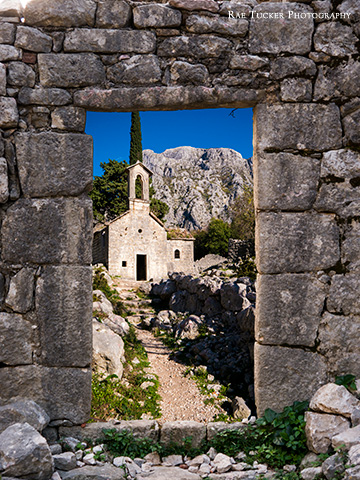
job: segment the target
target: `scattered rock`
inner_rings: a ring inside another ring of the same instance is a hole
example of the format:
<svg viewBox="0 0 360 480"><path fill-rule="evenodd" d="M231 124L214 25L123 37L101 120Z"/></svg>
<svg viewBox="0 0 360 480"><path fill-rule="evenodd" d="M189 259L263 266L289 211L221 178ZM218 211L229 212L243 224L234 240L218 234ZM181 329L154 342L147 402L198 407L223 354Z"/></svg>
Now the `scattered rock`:
<svg viewBox="0 0 360 480"><path fill-rule="evenodd" d="M13 424L18 423L27 423L38 431L40 432L47 426L50 421L50 419L46 412L38 405L33 400L23 399L0 407L0 433Z"/></svg>

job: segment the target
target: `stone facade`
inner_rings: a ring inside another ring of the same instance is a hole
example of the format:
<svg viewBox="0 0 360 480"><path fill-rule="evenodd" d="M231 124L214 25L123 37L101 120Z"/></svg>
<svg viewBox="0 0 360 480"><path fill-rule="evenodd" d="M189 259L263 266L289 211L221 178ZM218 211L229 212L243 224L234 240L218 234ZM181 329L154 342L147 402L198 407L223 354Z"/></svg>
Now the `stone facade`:
<svg viewBox="0 0 360 480"><path fill-rule="evenodd" d="M309 397L319 386L339 373L359 374L359 292L360 281L359 258L359 165L360 65L357 54L360 29L358 0L284 2L177 0L157 4L86 0L30 0L22 11L20 1L0 3L0 158L1 240L0 293L2 316L0 367L1 404L15 397L30 397L46 408L53 422L67 421L81 424L88 418L90 397L91 307L91 205L86 195L91 185L91 139L84 134L85 110L113 111L164 110L221 107L255 107L254 157L257 222L257 258L259 274L255 359L255 390L259 414L267 407L281 408L286 403ZM316 304L311 306L296 290L297 283L302 292L315 292ZM275 285L281 285L279 303L271 292ZM268 325L268 318L276 318L276 335ZM13 325L24 340L19 349ZM297 320L288 317L298 303ZM296 336L305 329L309 335ZM52 308L43 308L50 299Z"/></svg>
<svg viewBox="0 0 360 480"><path fill-rule="evenodd" d="M155 215L150 212L149 185L149 180L152 173L142 162L128 167L129 209L119 217L110 222L104 229L95 232L93 244L93 263L103 263L107 268L110 274L117 275L126 280L139 281L149 280L156 281L166 278L169 272L180 272L191 273L194 269L194 238L180 239L167 239L167 232L163 224ZM137 178L141 178L142 192L142 198L136 198L135 186Z"/></svg>

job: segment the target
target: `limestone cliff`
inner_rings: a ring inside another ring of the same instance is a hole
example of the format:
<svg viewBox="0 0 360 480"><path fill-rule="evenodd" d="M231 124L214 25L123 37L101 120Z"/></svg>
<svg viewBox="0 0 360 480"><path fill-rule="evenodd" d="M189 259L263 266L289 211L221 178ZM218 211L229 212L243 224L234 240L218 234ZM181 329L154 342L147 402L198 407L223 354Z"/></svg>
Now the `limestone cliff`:
<svg viewBox="0 0 360 480"><path fill-rule="evenodd" d="M197 229L205 227L213 217L225 220L229 218L229 207L236 197L241 194L244 184L252 183L252 161L244 159L240 153L228 148L217 148L205 149L184 146L166 150L162 153L158 154L150 150L143 150L143 163L154 172L153 183L156 192L155 197L167 203L170 209L166 219L166 227L177 226L189 229Z"/></svg>

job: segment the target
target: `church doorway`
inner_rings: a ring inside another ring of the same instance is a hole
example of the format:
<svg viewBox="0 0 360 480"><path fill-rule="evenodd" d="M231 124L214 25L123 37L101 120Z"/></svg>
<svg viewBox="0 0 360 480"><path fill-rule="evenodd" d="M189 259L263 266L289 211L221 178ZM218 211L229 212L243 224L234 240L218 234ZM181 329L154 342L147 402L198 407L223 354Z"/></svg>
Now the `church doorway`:
<svg viewBox="0 0 360 480"><path fill-rule="evenodd" d="M137 277L137 281L147 280L146 269L146 255L144 255L138 254L137 257L136 267Z"/></svg>

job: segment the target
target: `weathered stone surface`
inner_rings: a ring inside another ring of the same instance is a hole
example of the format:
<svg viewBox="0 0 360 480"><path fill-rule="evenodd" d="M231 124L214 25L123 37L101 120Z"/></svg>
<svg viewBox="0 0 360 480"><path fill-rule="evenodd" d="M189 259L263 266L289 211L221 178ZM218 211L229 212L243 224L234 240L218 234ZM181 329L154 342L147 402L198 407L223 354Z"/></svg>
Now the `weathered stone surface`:
<svg viewBox="0 0 360 480"><path fill-rule="evenodd" d="M299 75L311 77L315 75L317 70L316 65L313 61L307 58L299 56L293 56L289 57L280 57L275 59L271 64L271 68L270 75L274 80L278 80L286 77L290 75Z"/></svg>
<svg viewBox="0 0 360 480"><path fill-rule="evenodd" d="M8 428L0 434L0 471L4 476L30 478L37 480L48 480L51 476L53 472L53 463L51 453L48 445L46 441L33 427L26 423L16 423Z"/></svg>
<svg viewBox="0 0 360 480"><path fill-rule="evenodd" d="M85 128L86 118L86 112L84 109L70 106L66 107L61 107L55 108L51 115L52 122L51 127L57 129L64 130L68 131L83 132Z"/></svg>
<svg viewBox="0 0 360 480"><path fill-rule="evenodd" d="M60 263L91 264L92 209L90 199L66 198L68 199L20 199L8 209L3 223L2 232L3 245L2 256L3 260L16 263L28 262L37 264Z"/></svg>
<svg viewBox="0 0 360 480"><path fill-rule="evenodd" d="M35 197L66 195L78 195L91 189L92 183L92 137L87 135L73 134L62 134L50 132L38 133L40 134L24 133L18 134L15 140L20 181L24 196Z"/></svg>
<svg viewBox="0 0 360 480"><path fill-rule="evenodd" d="M171 478L171 480L199 480L202 478L198 474L192 473L179 467L166 467L161 466L157 467L154 467L154 472L151 474L152 480L167 480ZM138 480L144 480L149 477L146 473L137 475Z"/></svg>
<svg viewBox="0 0 360 480"><path fill-rule="evenodd" d="M33 89L25 87L20 90L18 98L19 103L27 105L31 104L52 106L53 105L65 105L71 103L71 94L65 90L60 89L56 88L42 88L42 87Z"/></svg>
<svg viewBox="0 0 360 480"><path fill-rule="evenodd" d="M224 431L229 430L241 430L247 427L244 423L240 422L227 423L225 422L209 422L207 425L207 438L210 442L215 436Z"/></svg>
<svg viewBox="0 0 360 480"><path fill-rule="evenodd" d="M268 105L260 104L255 109L255 136L258 148L264 150L268 148L285 149L309 150L324 151L341 147L342 143L342 136L340 120L340 113L338 107L334 104L325 105L311 104L306 104Z"/></svg>
<svg viewBox="0 0 360 480"><path fill-rule="evenodd" d="M257 241L258 239L257 258L258 270L262 273L303 272L325 269L334 266L340 257L339 244L339 231L333 215L315 215L303 213L263 213L258 214Z"/></svg>
<svg viewBox="0 0 360 480"><path fill-rule="evenodd" d="M53 455L54 465L56 469L64 471L68 471L73 469L77 467L77 459L74 453L72 452L65 452L55 455Z"/></svg>
<svg viewBox="0 0 360 480"><path fill-rule="evenodd" d="M290 405L295 401L308 400L319 387L326 382L327 376L326 372L327 370L326 365L322 357L315 353L296 348L292 348L261 345L255 342L255 397L257 400L257 409L258 415L262 415L266 408L271 408L276 411L280 411L286 406Z"/></svg>
<svg viewBox="0 0 360 480"><path fill-rule="evenodd" d="M322 52L331 56L342 57L353 54L357 52L356 44L358 40L351 28L338 22L327 22L319 25L316 30L314 37L314 44L315 50Z"/></svg>
<svg viewBox="0 0 360 480"><path fill-rule="evenodd" d="M21 50L13 46L9 45L0 45L0 60L1 62L6 61L13 61L20 60L21 58Z"/></svg>
<svg viewBox="0 0 360 480"><path fill-rule="evenodd" d="M322 471L321 467L308 467L308 468L301 470L300 474L302 479L305 480L314 480L320 475Z"/></svg>
<svg viewBox="0 0 360 480"><path fill-rule="evenodd" d="M325 177L332 176L351 179L352 178L360 177L360 153L352 150L344 149L330 151L324 153L321 165L321 177Z"/></svg>
<svg viewBox="0 0 360 480"><path fill-rule="evenodd" d="M2 388L0 395L0 404L4 404L12 402L21 398L30 398L40 405L47 412L51 420L66 419L76 424L81 424L89 420L90 414L91 386L91 369L79 368L48 368L37 365L27 365L29 366L5 367L0 369L0 381Z"/></svg>
<svg viewBox="0 0 360 480"><path fill-rule="evenodd" d="M249 418L251 414L251 411L242 397L240 397L236 396L233 401L232 403L233 415L235 419L239 419L240 420Z"/></svg>
<svg viewBox="0 0 360 480"><path fill-rule="evenodd" d="M33 87L35 84L35 73L33 69L29 66L22 62L10 62L8 66L8 71L7 80L9 85L16 86L22 86Z"/></svg>
<svg viewBox="0 0 360 480"><path fill-rule="evenodd" d="M326 293L324 287L314 276L307 274L284 274L282 275L260 275L258 279L257 291L258 291L256 323L256 340L261 343L277 345L285 344L292 345L314 346L325 300Z"/></svg>
<svg viewBox="0 0 360 480"><path fill-rule="evenodd" d="M353 372L354 375L360 376L360 367L358 359L360 352L360 348L358 340L360 328L360 316L346 316L335 315L325 312L320 323L318 336L319 342L318 351L325 356L328 363L329 370L335 375L339 372Z"/></svg>
<svg viewBox="0 0 360 480"><path fill-rule="evenodd" d="M17 47L26 49L27 51L38 52L42 52L47 53L51 51L52 45L52 37L34 28L23 26L18 26L16 34L15 46Z"/></svg>
<svg viewBox="0 0 360 480"><path fill-rule="evenodd" d="M281 81L281 86L280 95L282 100L286 102L307 102L311 101L312 95L312 84L311 80L300 78L288 78Z"/></svg>
<svg viewBox="0 0 360 480"><path fill-rule="evenodd" d="M2 0L1 4L0 5L0 16L7 17L12 17L14 18L22 16L23 9L21 0Z"/></svg>
<svg viewBox="0 0 360 480"><path fill-rule="evenodd" d="M212 16L214 17L197 15L192 15L187 18L186 23L186 28L189 32L194 33L216 33L221 34L241 37L245 36L248 30L248 22L246 19L242 19L231 22L227 19L224 19L218 16Z"/></svg>
<svg viewBox="0 0 360 480"><path fill-rule="evenodd" d="M221 304L225 310L237 311L242 310L245 300L246 290L242 289L239 284L235 283L224 283L221 288L220 293Z"/></svg>
<svg viewBox="0 0 360 480"><path fill-rule="evenodd" d="M154 33L150 32L142 32L126 30L96 29L76 29L66 34L64 44L64 52L90 52L113 53L151 53L155 51L156 45L156 38ZM93 83L100 83L98 81Z"/></svg>
<svg viewBox="0 0 360 480"><path fill-rule="evenodd" d="M78 87L90 85L97 85L102 83L105 79L105 74L104 67L101 61L97 56L87 53L82 54L39 54L38 59L40 79L41 84L46 87Z"/></svg>
<svg viewBox="0 0 360 480"><path fill-rule="evenodd" d="M342 245L342 261L347 264L347 268L349 271L358 270L360 267L360 259L358 253L360 249L360 223L355 220L353 220L349 225L344 238Z"/></svg>
<svg viewBox="0 0 360 480"><path fill-rule="evenodd" d="M359 22L360 20L360 6L357 0L343 0L339 6L337 8L338 11L343 13L347 12L351 12L350 18L344 20L348 23Z"/></svg>
<svg viewBox="0 0 360 480"><path fill-rule="evenodd" d="M209 76L207 68L203 65L199 64L194 65L187 62L180 61L176 61L171 64L170 70L170 83L175 84L181 84L204 85L209 81Z"/></svg>
<svg viewBox="0 0 360 480"><path fill-rule="evenodd" d="M321 467L322 472L325 477L327 480L331 480L335 478L344 472L345 468L344 469L343 461L340 454L334 454L326 459L323 463Z"/></svg>
<svg viewBox="0 0 360 480"><path fill-rule="evenodd" d="M313 20L308 18L295 18L291 12L299 14L313 11L307 6L292 3L290 4L283 4L266 2L256 6L253 11L254 17L251 21L250 26L249 49L251 53L278 53L283 52L299 54L307 54L311 49L313 27ZM279 16L273 20L263 17L265 12L272 15L282 14L284 18L280 20Z"/></svg>
<svg viewBox="0 0 360 480"><path fill-rule="evenodd" d="M359 130L360 114L360 108L358 110L348 115L343 119L344 133L345 133L344 140L344 145L355 146L360 146L360 134Z"/></svg>
<svg viewBox="0 0 360 480"><path fill-rule="evenodd" d="M328 311L333 312L342 313L346 315L353 314L360 314L360 302L359 293L360 279L358 274L348 274L344 275L335 275L332 279L327 305Z"/></svg>
<svg viewBox="0 0 360 480"><path fill-rule="evenodd" d="M348 453L349 463L355 465L360 465L360 444L359 444L351 447Z"/></svg>
<svg viewBox="0 0 360 480"><path fill-rule="evenodd" d="M353 428L349 428L336 435L332 437L332 444L333 448L343 447L348 450L355 445L360 444L360 425Z"/></svg>
<svg viewBox="0 0 360 480"><path fill-rule="evenodd" d="M86 466L65 472L61 472L61 479L65 480L121 480L125 478L125 473L122 468L118 468L110 464L106 464L102 466Z"/></svg>
<svg viewBox="0 0 360 480"><path fill-rule="evenodd" d="M124 343L120 336L113 332L110 328L94 319L93 321L93 350L92 365L96 371L110 375L115 374L120 379L122 378L123 370L122 360L124 360Z"/></svg>
<svg viewBox="0 0 360 480"><path fill-rule="evenodd" d="M142 5L136 6L133 10L134 24L136 28L142 28L155 27L159 28L168 27L177 27L181 25L182 15L179 11L164 5L153 3L155 4Z"/></svg>
<svg viewBox="0 0 360 480"><path fill-rule="evenodd" d="M232 69L237 69L255 71L262 67L266 67L270 62L265 58L253 55L241 55L235 54L231 59L229 66Z"/></svg>
<svg viewBox="0 0 360 480"><path fill-rule="evenodd" d="M265 210L307 210L311 209L316 198L318 185L320 178L320 160L309 157L305 157L288 153L284 153L270 154L263 153L255 155L254 170L254 182L256 186L255 202L258 208Z"/></svg>
<svg viewBox="0 0 360 480"><path fill-rule="evenodd" d="M19 118L16 100L13 98L0 97L0 128L7 128L16 127L18 123L18 118Z"/></svg>
<svg viewBox="0 0 360 480"><path fill-rule="evenodd" d="M182 36L171 38L167 38L162 42L158 48L158 55L168 57L187 56L199 58L218 57L222 54L227 52L231 47L231 42L225 39L209 35L205 35L200 37L190 37Z"/></svg>
<svg viewBox="0 0 360 480"><path fill-rule="evenodd" d="M157 56L153 55L136 55L128 59L125 59L118 63L108 68L107 76L110 81L116 84L126 84L143 86L154 84L160 82L162 74Z"/></svg>
<svg viewBox="0 0 360 480"><path fill-rule="evenodd" d="M213 462L216 467L216 469L219 474L224 473L230 470L231 470L232 465L231 458L225 454L219 453L215 456Z"/></svg>
<svg viewBox="0 0 360 480"><path fill-rule="evenodd" d="M92 0L38 0L36 1L31 1L26 4L24 11L25 22L30 25L35 26L66 27L71 27L93 25L96 8L96 3Z"/></svg>
<svg viewBox="0 0 360 480"><path fill-rule="evenodd" d="M0 407L0 433L10 426L16 423L27 423L40 432L48 425L50 419L45 410L38 405L34 401L27 399L23 399Z"/></svg>
<svg viewBox="0 0 360 480"><path fill-rule="evenodd" d="M96 26L102 28L120 28L127 27L130 22L132 14L132 9L126 1L122 0L101 0L98 2L98 6L96 14Z"/></svg>
<svg viewBox="0 0 360 480"><path fill-rule="evenodd" d="M307 440L307 445L310 451L317 453L325 453L330 449L332 437L348 429L350 425L349 421L342 417L337 415L322 414L311 412L306 412L305 417L306 425L305 429Z"/></svg>
<svg viewBox="0 0 360 480"><path fill-rule="evenodd" d="M216 13L219 9L219 6L217 2L213 0L170 0L169 3L173 7L190 11L199 10L203 10L212 12Z"/></svg>
<svg viewBox="0 0 360 480"><path fill-rule="evenodd" d="M345 63L344 62L333 68L325 65L319 67L319 72L314 89L314 101L322 100L329 101L329 100L343 96L348 97L360 96L360 87L359 82L354 82L353 79L359 77L360 73L360 62L358 61L349 60L349 62Z"/></svg>
<svg viewBox="0 0 360 480"><path fill-rule="evenodd" d="M103 90L99 89L87 89L80 91L74 93L74 104L89 109L95 109L99 108L106 111L126 111L139 109L150 110L158 110L160 106L162 109L170 110L188 108L203 108L212 106L217 107L231 107L235 103L243 108L253 106L258 98L258 92L255 90L249 90L237 88L229 88L223 87L219 88L199 87L194 86L188 87L157 87L139 88L127 88Z"/></svg>
<svg viewBox="0 0 360 480"><path fill-rule="evenodd" d="M131 430L135 438L148 438L156 442L159 440L159 427L157 422L153 420L133 420L129 421L121 421L120 423L108 422L87 423L85 427L78 426L70 427L60 427L59 432L60 436L72 436L82 441L86 439L90 439L94 441L101 437L103 429L114 429L118 431Z"/></svg>
<svg viewBox="0 0 360 480"><path fill-rule="evenodd" d="M200 446L201 442L206 438L206 425L197 422L191 421L174 421L172 422L165 422L162 426L160 436L160 441L165 444L175 443L182 444L186 437L192 437L192 446Z"/></svg>
<svg viewBox="0 0 360 480"><path fill-rule="evenodd" d="M11 278L9 290L6 299L5 304L14 311L20 313L25 313L30 310L33 306L33 302L35 274L35 270L31 268L22 268L16 275Z"/></svg>
<svg viewBox="0 0 360 480"><path fill-rule="evenodd" d="M0 43L3 44L11 44L14 42L15 36L15 25L11 23L6 23L2 22L0 25Z"/></svg>
<svg viewBox="0 0 360 480"><path fill-rule="evenodd" d="M359 210L360 200L358 190L352 186L351 181L347 181L338 183L323 183L320 188L318 194L314 207L317 211L335 213L344 218L356 216Z"/></svg>
<svg viewBox="0 0 360 480"><path fill-rule="evenodd" d="M245 15L245 19L249 17L252 10L250 5L254 5L254 2L244 3L239 3L235 1L229 0L231 1L223 1L220 6L219 14L227 17L236 19L241 18Z"/></svg>
<svg viewBox="0 0 360 480"><path fill-rule="evenodd" d="M40 333L40 342L42 346L40 357L41 363L48 366L75 367L85 367L91 364L91 348L92 336L91 329L92 309L91 288L91 267L67 266L44 266L37 283L35 300L37 317Z"/></svg>
<svg viewBox="0 0 360 480"><path fill-rule="evenodd" d="M7 162L5 158L0 158L0 203L6 203L8 199L9 195L8 171Z"/></svg>
<svg viewBox="0 0 360 480"><path fill-rule="evenodd" d="M22 316L3 312L0 312L0 363L8 365L24 365L32 363L33 341L33 333L32 326L28 321L24 320ZM9 336L9 332L11 332L11 336Z"/></svg>
<svg viewBox="0 0 360 480"><path fill-rule="evenodd" d="M6 69L5 65L1 64L0 65L0 95L5 96L6 94Z"/></svg>
<svg viewBox="0 0 360 480"><path fill-rule="evenodd" d="M310 405L310 409L318 412L336 414L350 418L354 410L360 407L360 401L343 386L332 383L328 383L320 388L311 399Z"/></svg>

